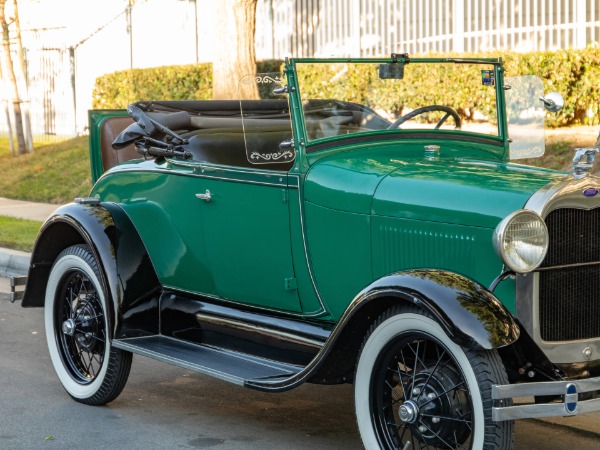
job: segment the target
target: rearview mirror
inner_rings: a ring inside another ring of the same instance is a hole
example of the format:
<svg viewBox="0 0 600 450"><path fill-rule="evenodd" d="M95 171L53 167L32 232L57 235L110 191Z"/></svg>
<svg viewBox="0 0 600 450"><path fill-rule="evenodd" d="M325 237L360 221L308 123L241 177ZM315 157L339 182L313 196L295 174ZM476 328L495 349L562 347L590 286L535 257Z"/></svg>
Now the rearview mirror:
<svg viewBox="0 0 600 450"><path fill-rule="evenodd" d="M543 102L545 107L547 111L552 112L558 112L563 108L564 104L564 100L561 94L557 92L551 92L544 97L538 97Z"/></svg>
<svg viewBox="0 0 600 450"><path fill-rule="evenodd" d="M379 65L379 79L403 79L404 75L404 69L405 63L396 62L394 63L385 63Z"/></svg>

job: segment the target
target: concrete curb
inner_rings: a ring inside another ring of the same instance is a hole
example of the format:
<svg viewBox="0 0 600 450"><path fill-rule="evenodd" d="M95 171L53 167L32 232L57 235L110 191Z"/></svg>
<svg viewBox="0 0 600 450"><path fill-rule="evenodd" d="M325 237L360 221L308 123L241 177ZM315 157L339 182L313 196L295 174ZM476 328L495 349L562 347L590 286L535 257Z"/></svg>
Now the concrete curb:
<svg viewBox="0 0 600 450"><path fill-rule="evenodd" d="M28 253L10 249L0 248L0 276L13 275L27 275L28 272L31 255Z"/></svg>

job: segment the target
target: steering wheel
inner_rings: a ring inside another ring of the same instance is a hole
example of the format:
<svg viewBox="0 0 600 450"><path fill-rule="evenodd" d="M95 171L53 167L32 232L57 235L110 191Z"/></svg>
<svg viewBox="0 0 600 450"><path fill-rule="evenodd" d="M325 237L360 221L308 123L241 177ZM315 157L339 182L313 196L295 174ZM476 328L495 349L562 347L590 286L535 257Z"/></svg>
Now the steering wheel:
<svg viewBox="0 0 600 450"><path fill-rule="evenodd" d="M419 115L423 114L427 112L436 111L441 111L446 113L435 126L435 129L439 129L440 127L447 119L450 115L454 120L456 125L455 129L461 129L461 120L457 112L451 108L446 106L440 105L430 105L432 106L421 107L413 110L407 114L399 118L392 123L388 128L389 129L397 128L398 127L405 122Z"/></svg>

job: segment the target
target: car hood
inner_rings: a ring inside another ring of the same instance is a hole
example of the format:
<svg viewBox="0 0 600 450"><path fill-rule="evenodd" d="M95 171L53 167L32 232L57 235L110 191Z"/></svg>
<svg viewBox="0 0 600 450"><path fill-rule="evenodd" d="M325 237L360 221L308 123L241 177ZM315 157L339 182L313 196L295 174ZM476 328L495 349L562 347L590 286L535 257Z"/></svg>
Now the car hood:
<svg viewBox="0 0 600 450"><path fill-rule="evenodd" d="M564 178L566 173L515 164L451 158L435 160L420 158L397 159L391 158L384 152L368 156L348 153L326 158L316 163L308 174L306 180L305 199L320 206L357 213L493 228L505 217L512 212L523 207L532 194L546 184Z"/></svg>

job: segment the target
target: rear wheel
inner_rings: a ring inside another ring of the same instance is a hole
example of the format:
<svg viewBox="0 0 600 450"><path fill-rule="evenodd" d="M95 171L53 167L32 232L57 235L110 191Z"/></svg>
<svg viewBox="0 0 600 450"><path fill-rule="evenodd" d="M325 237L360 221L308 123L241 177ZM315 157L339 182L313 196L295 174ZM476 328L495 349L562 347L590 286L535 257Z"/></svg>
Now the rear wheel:
<svg viewBox="0 0 600 450"><path fill-rule="evenodd" d="M100 282L100 272L97 262L86 246L74 246L66 249L58 257L51 270L46 291L45 306L45 320L46 334L50 355L56 372L63 386L70 396L79 402L92 405L103 405L113 400L120 394L126 383L130 370L132 358L131 353L112 348L110 340L110 318L108 314L107 301L108 296Z"/></svg>
<svg viewBox="0 0 600 450"><path fill-rule="evenodd" d="M414 309L408 312L397 310L386 313L374 324L363 345L357 367L355 382L355 402L358 425L366 449L510 449L513 445L513 422L494 422L491 418L491 385L496 384L507 384L507 377L501 360L495 351L472 351L453 343L435 320Z"/></svg>

